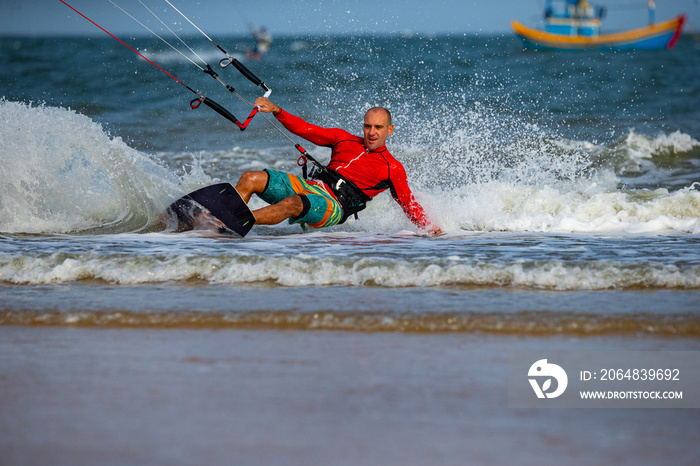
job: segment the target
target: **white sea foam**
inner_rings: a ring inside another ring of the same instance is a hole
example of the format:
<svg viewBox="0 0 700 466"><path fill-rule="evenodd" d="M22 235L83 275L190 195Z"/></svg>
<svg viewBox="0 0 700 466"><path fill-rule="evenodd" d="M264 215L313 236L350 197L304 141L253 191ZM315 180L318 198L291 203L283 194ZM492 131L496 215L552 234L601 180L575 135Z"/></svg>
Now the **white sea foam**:
<svg viewBox="0 0 700 466"><path fill-rule="evenodd" d="M692 138L690 135L677 131L670 134L660 134L655 137L639 134L631 130L624 140L626 149L630 157L640 159L651 158L655 155L662 155L677 154L691 151L696 147L700 147L700 142Z"/></svg>
<svg viewBox="0 0 700 466"><path fill-rule="evenodd" d="M0 232L58 233L111 228L117 231L133 231L148 225L164 208L168 199L177 196L180 180L146 156L129 147L119 138L111 138L98 124L86 117L67 109L25 104L0 100L0 161Z"/></svg>
<svg viewBox="0 0 700 466"><path fill-rule="evenodd" d="M670 178L666 165L681 165L676 158L683 160L700 147L700 143L688 135L680 132L652 137L632 132L609 146L583 141L572 141L552 137L536 127L514 120L511 130L515 137L506 143L492 144L493 138L488 135L496 124L488 113L477 112L473 115L464 115L465 128L455 130L449 138L438 138L433 144L434 166L440 169L438 178L435 171L414 170L408 176L429 189L417 191L416 196L445 231L465 230L478 231L593 233L607 232L654 233L673 231L695 234L700 233L700 185L693 176L693 170L680 168L674 173L674 184L685 181L680 189L654 188L620 189L621 176L632 171L637 173L639 185L661 185ZM408 151L409 159L424 156L416 146ZM657 167L653 159L658 159L662 167ZM401 221L394 214L390 221Z"/></svg>
<svg viewBox="0 0 700 466"><path fill-rule="evenodd" d="M675 192L662 189L631 192L601 189L592 184L589 191L578 191L566 186L526 186L493 182L454 190L447 192L416 192L416 197L444 231L485 231L587 233L615 232L638 233L662 233L673 231L694 234L700 233L700 183ZM407 229L412 228L400 209L389 196L376 198L363 213L359 222L349 221L345 228L378 233L395 230L397 225Z"/></svg>
<svg viewBox="0 0 700 466"><path fill-rule="evenodd" d="M665 156L696 150L700 143L680 131L652 138L632 132L611 147L548 137L535 126L520 123L512 139L495 147L487 132L483 134L456 128L451 137L434 139L432 170L426 170L423 141L398 147L417 200L424 206L432 219L446 232L479 231L590 233L610 232L659 233L671 231L700 234L700 184L694 183L681 189L619 189L616 157L620 150L635 152L636 161ZM160 165L154 159L127 146L120 138L113 138L91 119L66 109L29 105L1 100L0 113L4 123L0 129L0 231L8 233L122 232L139 231L156 223L167 204L184 192L214 181L209 172L232 182L241 171L269 166L286 170L275 151L232 149L186 156L190 169L179 175ZM387 193L378 196L360 216L360 221L351 220L331 230L392 234L402 230L417 231ZM466 122L488 129L495 123L484 113L465 114ZM254 198L252 208L262 207L262 203ZM183 157L170 155L176 165Z"/></svg>
<svg viewBox="0 0 700 466"><path fill-rule="evenodd" d="M405 287L475 286L498 287L502 286L557 290L567 290L649 288L675 288L700 289L700 266L681 267L652 262L640 264L627 264L616 261L570 263L558 261L530 262L517 261L487 262L458 259L435 259L409 260L398 258L370 257L366 258L322 257L300 254L292 256L221 256L173 255L151 257L127 256L105 256L91 253L69 257L61 253L21 258L5 254L0 255L0 282L19 284L44 284L99 280L107 283L135 285L142 284L204 282L218 284L268 283L286 287L327 286L332 285L352 286Z"/></svg>

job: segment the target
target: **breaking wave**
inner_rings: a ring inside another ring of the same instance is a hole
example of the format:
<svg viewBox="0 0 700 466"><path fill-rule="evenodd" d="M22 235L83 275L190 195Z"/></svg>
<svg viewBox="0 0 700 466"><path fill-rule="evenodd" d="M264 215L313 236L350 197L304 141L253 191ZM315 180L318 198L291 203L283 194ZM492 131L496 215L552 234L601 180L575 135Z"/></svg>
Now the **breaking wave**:
<svg viewBox="0 0 700 466"><path fill-rule="evenodd" d="M231 285L261 283L284 287L340 286L373 286L387 288L422 287L510 287L545 290L668 289L700 289L700 266L664 264L659 262L627 263L616 261L571 262L557 261L480 261L455 257L439 258L335 257L321 257L301 254L290 257L255 255L232 255L158 254L147 256L129 256L98 253L71 254L59 253L35 256L0 254L0 283L31 285L59 283L92 282L127 285L173 283L190 284L202 283Z"/></svg>
<svg viewBox="0 0 700 466"><path fill-rule="evenodd" d="M521 127L519 137L497 144L487 135L474 136L473 131L456 132L447 140L439 140L433 148L434 168L426 174L421 142L401 148L416 196L445 232L478 231L600 233L605 232L649 233L673 231L694 234L700 233L700 186L694 178L700 163L700 143L685 134L678 132L653 138L632 132L608 147L549 138L535 126ZM166 154L172 166L188 167L183 174L161 164L155 158L131 148L120 139L111 137L98 123L67 109L1 101L0 115L5 123L0 128L0 158L0 231L7 233L121 233L153 230L166 206L185 192L218 180L210 174L235 182L242 171L268 166L294 172L294 164L271 150L251 150L234 147L222 151L192 154ZM392 234L413 227L389 195L380 195L371 203L359 222L349 222L334 229ZM466 116L468 120L478 122L482 115Z"/></svg>

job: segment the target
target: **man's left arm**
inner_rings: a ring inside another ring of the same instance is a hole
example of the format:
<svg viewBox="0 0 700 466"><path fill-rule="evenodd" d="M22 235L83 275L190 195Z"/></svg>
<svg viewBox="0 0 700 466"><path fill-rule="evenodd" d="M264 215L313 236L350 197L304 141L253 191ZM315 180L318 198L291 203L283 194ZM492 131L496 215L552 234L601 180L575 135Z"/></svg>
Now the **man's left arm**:
<svg viewBox="0 0 700 466"><path fill-rule="evenodd" d="M399 164L392 164L390 173L391 191L392 196L401 207L410 220L419 227L433 234L437 234L441 233L441 229L431 222L421 205L416 200L408 185L407 176L404 167Z"/></svg>

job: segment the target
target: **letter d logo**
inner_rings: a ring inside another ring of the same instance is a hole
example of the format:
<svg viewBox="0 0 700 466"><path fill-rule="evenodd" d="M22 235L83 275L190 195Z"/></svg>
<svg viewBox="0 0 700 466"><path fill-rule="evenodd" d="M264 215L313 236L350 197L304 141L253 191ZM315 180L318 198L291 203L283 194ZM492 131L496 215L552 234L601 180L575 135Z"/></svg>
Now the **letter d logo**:
<svg viewBox="0 0 700 466"><path fill-rule="evenodd" d="M536 377L528 379L538 398L555 398L561 395L565 390L568 384L568 378L566 373L559 365L547 363L547 359L543 359L534 363L530 368L528 372L528 377ZM551 387L552 377L557 381L556 391L548 392ZM541 387L537 378L544 379Z"/></svg>

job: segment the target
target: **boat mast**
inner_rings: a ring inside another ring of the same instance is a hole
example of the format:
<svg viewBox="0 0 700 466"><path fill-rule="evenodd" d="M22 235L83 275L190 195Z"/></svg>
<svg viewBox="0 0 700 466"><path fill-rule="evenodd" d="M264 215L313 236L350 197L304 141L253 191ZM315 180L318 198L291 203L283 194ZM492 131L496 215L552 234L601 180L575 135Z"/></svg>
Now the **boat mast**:
<svg viewBox="0 0 700 466"><path fill-rule="evenodd" d="M650 26L654 24L655 22L655 0L648 0L648 18L649 24Z"/></svg>

